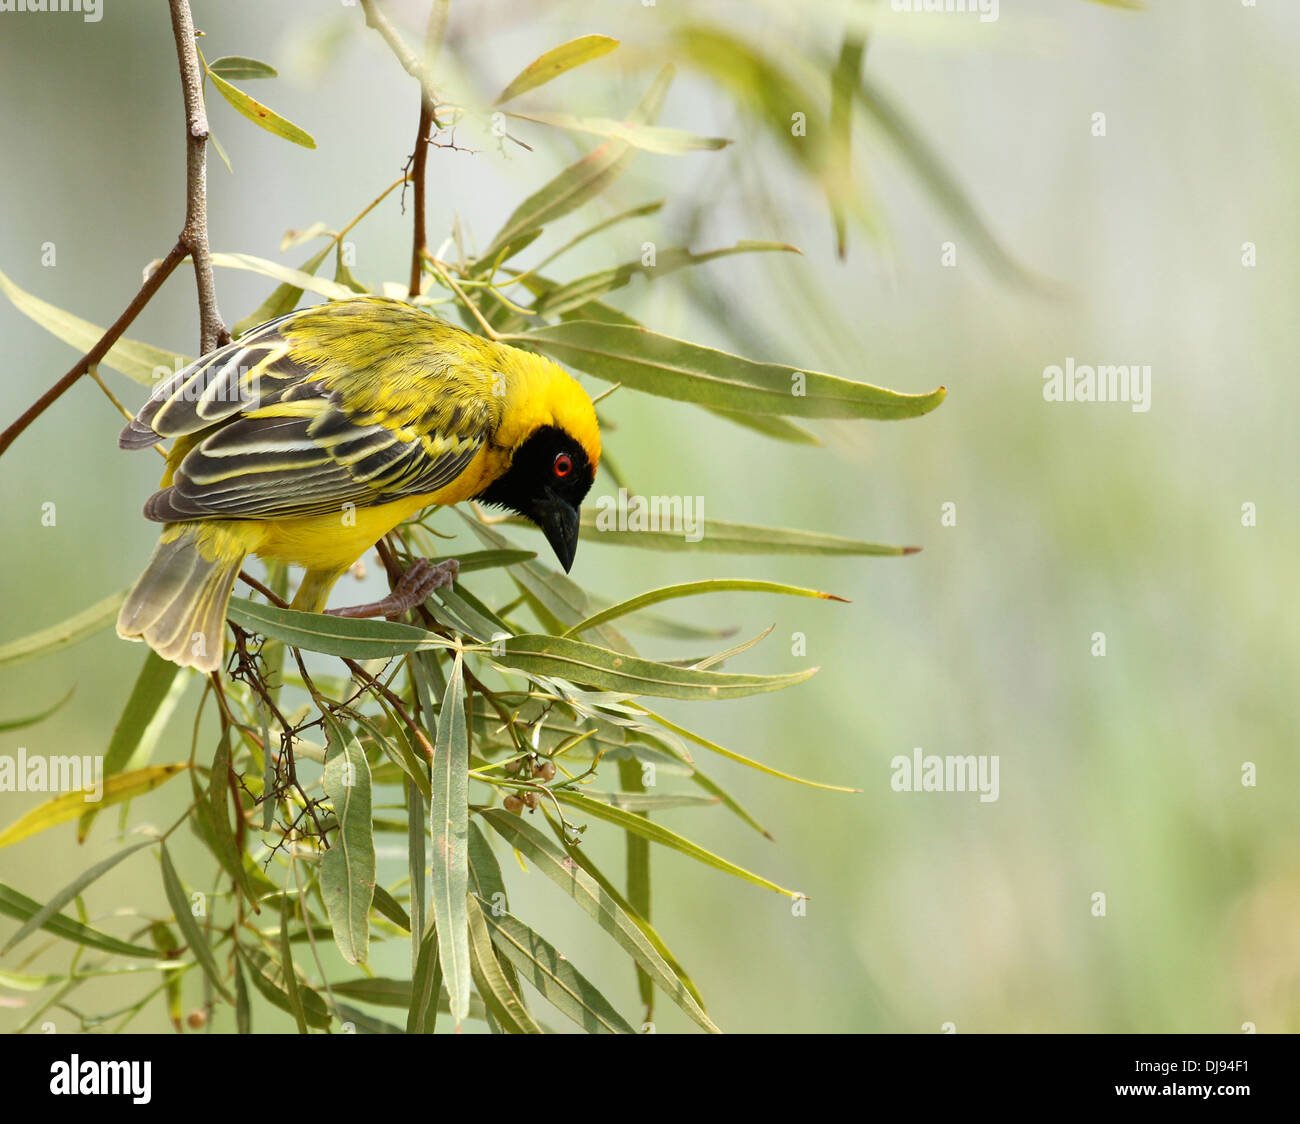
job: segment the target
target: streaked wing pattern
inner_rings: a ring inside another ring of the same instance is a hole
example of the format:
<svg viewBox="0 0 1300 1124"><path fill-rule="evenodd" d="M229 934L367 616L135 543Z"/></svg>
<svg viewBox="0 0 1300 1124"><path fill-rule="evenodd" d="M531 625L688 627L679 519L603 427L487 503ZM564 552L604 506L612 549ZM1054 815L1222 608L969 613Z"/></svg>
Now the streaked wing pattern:
<svg viewBox="0 0 1300 1124"><path fill-rule="evenodd" d="M145 517L161 522L219 518L290 518L339 511L348 503L361 507L432 493L455 479L473 459L486 438L490 414L456 408L431 426L435 410L445 409L433 386L414 417L408 406L398 416L346 408L341 388L325 385L315 368L296 360L279 328L302 311L272 320L187 367L158 388L118 439L122 448L140 448L174 437L182 454L168 485L146 501Z"/></svg>
<svg viewBox="0 0 1300 1124"><path fill-rule="evenodd" d="M278 332L278 326L296 314L290 312L259 327L238 340L204 356L161 384L119 436L119 446L127 450L155 445L160 439L196 433L259 404L275 400L287 390L310 376L311 372L288 357L288 344Z"/></svg>
<svg viewBox="0 0 1300 1124"><path fill-rule="evenodd" d="M333 393L306 400L300 394L312 384L300 384L292 401L264 407L218 428L182 457L169 487L155 494L144 507L147 518L162 522L207 518L283 518L322 514L341 510L345 504L365 506L433 492L455 479L481 448L482 437L402 433L382 423L354 424L340 408Z"/></svg>

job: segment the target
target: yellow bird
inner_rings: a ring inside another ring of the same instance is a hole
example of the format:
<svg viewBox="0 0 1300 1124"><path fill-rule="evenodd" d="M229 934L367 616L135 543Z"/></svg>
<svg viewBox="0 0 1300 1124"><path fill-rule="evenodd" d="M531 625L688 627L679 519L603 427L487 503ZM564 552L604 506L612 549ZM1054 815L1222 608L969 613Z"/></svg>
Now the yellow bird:
<svg viewBox="0 0 1300 1124"><path fill-rule="evenodd" d="M296 311L261 325L182 370L158 388L118 438L122 449L139 449L174 438L159 490L144 504L145 517L164 524L154 555L122 606L116 629L124 639L144 640L163 658L210 673L222 666L226 609L236 576L249 553L307 569L292 607L321 613L336 581L376 540L424 508L474 499L517 512L540 527L565 570L570 570L577 545L580 504L592 485L602 449L593 403L574 378L544 357L476 336L398 300L362 297ZM454 561L439 567L416 563L391 596L378 603L330 612L351 616L388 615L412 607L457 575Z"/></svg>

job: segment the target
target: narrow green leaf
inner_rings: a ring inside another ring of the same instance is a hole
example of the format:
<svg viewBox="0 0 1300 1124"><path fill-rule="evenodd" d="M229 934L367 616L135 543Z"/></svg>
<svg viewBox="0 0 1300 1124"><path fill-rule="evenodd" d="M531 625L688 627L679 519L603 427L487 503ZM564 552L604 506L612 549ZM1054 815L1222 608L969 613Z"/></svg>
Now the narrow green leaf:
<svg viewBox="0 0 1300 1124"><path fill-rule="evenodd" d="M570 131L620 140L637 149L663 155L679 155L694 151L722 149L732 142L728 138L703 136L688 131L598 117L588 117L559 112L533 111L508 111L508 116Z"/></svg>
<svg viewBox="0 0 1300 1124"><path fill-rule="evenodd" d="M653 794L628 789L624 781L624 791L599 791L588 788L582 790L584 797L628 811L643 813L685 807L715 806L721 802L720 796L701 796L687 793ZM640 763L632 758L619 761L620 769L625 765L632 766L638 778L641 772ZM638 912L645 913L638 906Z"/></svg>
<svg viewBox="0 0 1300 1124"><path fill-rule="evenodd" d="M355 717L358 723L371 737L384 754L416 785L420 795L427 797L429 793L428 765L424 758L416 753L400 724L390 718L386 733L359 712ZM386 706L386 702L381 702L381 706ZM421 824L424 817L420 815Z"/></svg>
<svg viewBox="0 0 1300 1124"><path fill-rule="evenodd" d="M320 884L337 945L344 958L351 964L366 963L369 946L369 917L375 889L376 862L372 821L371 771L363 750L355 737L326 711L324 717L329 737L322 784L334 810L340 828L321 860Z"/></svg>
<svg viewBox="0 0 1300 1124"><path fill-rule="evenodd" d="M588 155L563 171L517 207L479 259L483 266L493 265L512 253L517 253L535 232L576 209L599 194L619 176L636 152L626 141L611 139L601 144ZM672 67L665 67L629 119L634 125L651 121L657 114L673 74Z"/></svg>
<svg viewBox="0 0 1300 1124"><path fill-rule="evenodd" d="M344 257L344 243L340 240L336 245L336 263L334 280L335 284L342 286L353 293L365 294L371 291L354 276Z"/></svg>
<svg viewBox="0 0 1300 1124"><path fill-rule="evenodd" d="M866 44L861 33L847 32L842 42L838 60L831 76L830 136L831 166L828 171L828 183L835 233L837 256L843 261L847 250L847 225L843 198L853 190L852 161L852 116L853 94L858 83Z"/></svg>
<svg viewBox="0 0 1300 1124"><path fill-rule="evenodd" d="M146 765L168 721L189 681L189 675L176 665L149 650L142 667L111 737L104 759L103 767L106 777ZM85 841L98 810L91 808L82 815L78 827L78 842Z"/></svg>
<svg viewBox="0 0 1300 1124"><path fill-rule="evenodd" d="M208 789L201 790L196 773L190 775L195 798L192 822L198 834L256 911L260 912L258 901L268 891L274 892L274 888L261 872L250 876L229 819L227 798L230 761L229 731L225 731L219 739L210 771ZM260 884L254 889L255 878Z"/></svg>
<svg viewBox="0 0 1300 1124"><path fill-rule="evenodd" d="M825 592L773 582L745 579L710 579L660 587L614 605L569 628L563 635L574 636L595 626L663 601L714 592L761 592L838 601L847 600Z"/></svg>
<svg viewBox="0 0 1300 1124"><path fill-rule="evenodd" d="M227 152L215 133L209 131L209 140L222 163L226 168L229 174L233 175L233 167L231 161Z"/></svg>
<svg viewBox="0 0 1300 1124"><path fill-rule="evenodd" d="M593 34L579 37L564 43L545 52L521 71L492 103L494 107L503 104L525 92L536 88L583 64L603 56L619 46L619 40L602 35Z"/></svg>
<svg viewBox="0 0 1300 1124"><path fill-rule="evenodd" d="M62 793L29 811L0 832L0 847L5 847L49 828L79 817L87 808L86 792L80 789ZM147 767L104 779L101 799L96 804L101 808L142 795L158 787L189 767L185 762Z"/></svg>
<svg viewBox="0 0 1300 1124"><path fill-rule="evenodd" d="M537 552L517 549L494 549L465 553L458 556L446 556L429 559L435 564L455 557L459 564L459 572L463 574L479 570L509 566L534 560L538 557Z"/></svg>
<svg viewBox="0 0 1300 1124"><path fill-rule="evenodd" d="M75 687L69 689L67 693L58 701L47 708L33 715L23 718L0 721L0 732L6 732L29 727L38 724L54 714L67 703L75 691Z"/></svg>
<svg viewBox="0 0 1300 1124"><path fill-rule="evenodd" d="M279 285L270 295L253 313L237 322L232 329L233 335L237 338L244 334L247 330L291 311L296 307L304 291L301 287L286 282ZM334 244L330 243L309 259L295 272L310 276L314 275L329 253Z"/></svg>
<svg viewBox="0 0 1300 1124"><path fill-rule="evenodd" d="M48 655L76 644L103 630L115 621L125 596L125 590L110 596L60 623L0 646L0 668L8 668L38 657Z"/></svg>
<svg viewBox="0 0 1300 1124"><path fill-rule="evenodd" d="M248 80L266 78L274 78L278 76L277 70L269 64L260 60L241 56L224 56L207 65L208 74L216 74L228 80Z"/></svg>
<svg viewBox="0 0 1300 1124"><path fill-rule="evenodd" d="M400 1035L406 1033L402 1028L374 1017L364 1011L346 1004L338 1003L337 1008L340 1019L345 1023L352 1024L350 1028L353 1032L361 1034L386 1034Z"/></svg>
<svg viewBox="0 0 1300 1124"><path fill-rule="evenodd" d="M238 950L256 990L274 1006L290 1014L295 1014L285 982L283 968L260 949L239 946ZM304 1018L308 1025L320 1029L328 1028L332 1019L321 996L299 979L294 979Z"/></svg>
<svg viewBox="0 0 1300 1124"><path fill-rule="evenodd" d="M511 985L493 950L492 934L477 899L469 896L467 903L469 934L469 952L475 985L489 1012L508 1033L541 1034L542 1030L528 1013L520 997Z"/></svg>
<svg viewBox="0 0 1300 1124"><path fill-rule="evenodd" d="M432 920L437 929L440 961L445 972L453 1017L459 1024L468 1014L471 972L466 901L468 886L468 742L463 699L463 659L457 652L439 715L432 770L433 777L430 816L432 847Z"/></svg>
<svg viewBox="0 0 1300 1124"><path fill-rule="evenodd" d="M0 271L0 289L19 311L56 337L84 355L103 337L106 329L66 312L24 291ZM187 357L134 340L120 338L100 363L143 385L155 385L160 370L169 375L184 368L190 361Z"/></svg>
<svg viewBox="0 0 1300 1124"><path fill-rule="evenodd" d="M308 1029L305 1008L293 959L290 937L290 895L284 892L281 897L279 944L281 975L290 1011L294 1016L299 1034L308 1034ZM309 922L304 909L304 922Z"/></svg>
<svg viewBox="0 0 1300 1124"><path fill-rule="evenodd" d="M295 228L287 230L282 237L279 247L281 253L319 237L327 237L331 239L331 244L339 236L326 222L318 221L302 228ZM306 269L310 274L315 269Z"/></svg>
<svg viewBox="0 0 1300 1124"><path fill-rule="evenodd" d="M486 902L480 902L480 911L497 949L553 1006L589 1033L635 1033L634 1029L602 994L563 956L548 942L529 927L507 912L498 914Z"/></svg>
<svg viewBox="0 0 1300 1124"><path fill-rule="evenodd" d="M629 656L582 642L555 636L525 634L498 641L489 657L495 664L515 668L533 676L556 677L601 689L635 694L684 699L713 700L740 697L777 690L802 682L817 672L817 668L775 675L747 675L695 670Z"/></svg>
<svg viewBox="0 0 1300 1124"><path fill-rule="evenodd" d="M776 252L799 252L796 247L785 243L758 241L740 241L731 246L703 252L693 252L683 247L673 247L657 252L654 265L646 265L639 259L588 275L558 286L536 300L532 310L543 316L557 315L583 306L588 302L627 285L632 277L639 275L652 281L681 269L738 254Z"/></svg>
<svg viewBox="0 0 1300 1124"><path fill-rule="evenodd" d="M904 394L867 384L778 364L757 362L636 327L587 321L570 321L504 337L510 342L533 347L561 363L642 392L701 405L761 414L888 420L917 417L936 409L947 394L944 386L925 394Z"/></svg>
<svg viewBox="0 0 1300 1124"><path fill-rule="evenodd" d="M79 922L56 914L47 919L41 927L46 931L60 938L107 953L123 956L156 959L156 950L125 942ZM22 922L32 917L42 908L41 903L0 882L0 913Z"/></svg>
<svg viewBox="0 0 1300 1124"><path fill-rule="evenodd" d="M562 889L647 972L659 987L702 1028L712 1033L719 1032L696 999L633 919L591 874L581 868L574 860L543 834L520 818L500 809L488 809L479 813L509 844L525 856L539 871Z"/></svg>
<svg viewBox="0 0 1300 1124"><path fill-rule="evenodd" d="M698 532L687 539L680 527L674 528L669 519L661 518L657 527L647 519L635 523L630 513L624 520L613 509L602 504L601 508L584 508L581 513L580 535L584 540L664 551L695 551L703 553L794 555L902 556L919 552L920 547L883 545L812 532L707 519L691 529Z"/></svg>
<svg viewBox="0 0 1300 1124"><path fill-rule="evenodd" d="M135 843L96 864L76 877L73 881L57 892L28 919L0 950L0 955L7 953L30 934L47 926L51 919L60 913L65 906L99 878L132 853L158 842L155 837Z"/></svg>
<svg viewBox="0 0 1300 1124"><path fill-rule="evenodd" d="M262 275L297 289L299 293L309 291L331 300L351 298L356 295L356 291L346 285L316 277L313 273L302 270L296 270L272 261L245 253L212 253L211 258L212 264L216 267L244 270Z"/></svg>
<svg viewBox="0 0 1300 1124"><path fill-rule="evenodd" d="M251 1016L251 1006L243 969L240 960L236 957L234 964L236 1003L236 1023L237 1033L243 1035L252 1033Z"/></svg>
<svg viewBox="0 0 1300 1124"><path fill-rule="evenodd" d="M819 447L822 443L817 435L786 418L774 415L749 414L741 411L713 408L709 408L709 412L727 421L775 439L797 444Z"/></svg>
<svg viewBox="0 0 1300 1124"><path fill-rule="evenodd" d="M534 559L513 565L510 569L511 576L553 620L543 622L557 632L587 617L591 611L588 595L581 587L566 575ZM511 544L493 528L463 512L462 517L481 541L500 549L508 548ZM593 638L608 648L629 651L631 647L626 638L613 628L598 627ZM507 633L513 630L502 628Z"/></svg>
<svg viewBox="0 0 1300 1124"><path fill-rule="evenodd" d="M214 86L227 102L242 115L273 134L303 147L315 149L317 144L311 135L231 84L218 74L208 71Z"/></svg>
<svg viewBox="0 0 1300 1124"><path fill-rule="evenodd" d="M170 974L179 974L189 967L186 962L170 959L164 959L151 962L87 969L79 967L71 974L75 980L137 974L155 971ZM0 970L0 986L21 991L35 991L59 984L66 984L69 980L69 974L65 972L39 974L20 973Z"/></svg>
<svg viewBox="0 0 1300 1124"><path fill-rule="evenodd" d="M222 977L212 950L191 909L191 904L164 843L160 852L160 857L164 890L177 925L196 960L215 989L232 1004L235 1000Z"/></svg>
<svg viewBox="0 0 1300 1124"><path fill-rule="evenodd" d="M468 825L468 838L470 885L471 892L484 902L489 911L508 909L508 900L500 866L488 840L476 823L471 820Z"/></svg>
<svg viewBox="0 0 1300 1124"><path fill-rule="evenodd" d="M274 607L235 597L230 600L228 614L231 620L247 629L282 641L294 647L361 660L390 657L416 651L453 647L453 642L426 630L409 625L373 619L353 619Z"/></svg>
<svg viewBox="0 0 1300 1124"><path fill-rule="evenodd" d="M408 877L410 888L411 916L406 927L411 936L412 950L412 972L417 970L426 921L428 867L425 824L429 821L421 789L408 777L404 785L407 805Z"/></svg>
<svg viewBox="0 0 1300 1124"><path fill-rule="evenodd" d="M429 925L418 943L418 950L411 984L407 987L406 1004L401 1004L407 1007L407 1034L433 1034L435 1029L439 995L443 985L443 976L438 948L438 936L435 926Z"/></svg>
<svg viewBox="0 0 1300 1124"><path fill-rule="evenodd" d="M648 923L651 919L652 895L650 846L646 838L631 832L625 832L627 900L636 913ZM617 762L621 786L628 791L618 796L644 797L643 773L640 763L633 759L625 759ZM645 971L639 966L635 968L639 995L645 1008L647 1022L653 1017L654 995L653 982ZM645 808L629 809L627 800L600 799L607 795L602 793L597 799L629 811L633 811L645 817Z"/></svg>
<svg viewBox="0 0 1300 1124"><path fill-rule="evenodd" d="M859 789L813 781L771 767L710 741L638 704L633 704L662 727L690 741L722 756L768 775L809 787L832 791L851 793L860 791Z"/></svg>
<svg viewBox="0 0 1300 1124"><path fill-rule="evenodd" d="M168 1017L177 1033L183 1033L182 1013L183 997L183 983L181 974L174 972L164 976L164 988ZM175 957L180 947L179 942L169 926L160 921L153 921L148 928L157 950L166 957Z"/></svg>
<svg viewBox="0 0 1300 1124"><path fill-rule="evenodd" d="M395 899L381 885L376 884L374 888L373 903L374 909L394 924L408 932L415 932L416 930L412 919Z"/></svg>
<svg viewBox="0 0 1300 1124"><path fill-rule="evenodd" d="M600 888L634 922L695 1001L703 1008L703 999L690 977L649 921L639 915L618 889L600 870L580 845L567 844L565 840L565 830L549 813L546 821L556 835L558 842L572 862L590 876Z"/></svg>
<svg viewBox="0 0 1300 1124"><path fill-rule="evenodd" d="M800 896L798 892L789 890L724 859L641 815L595 801L569 789L554 789L556 798L599 819L603 819L651 841L678 851L700 862L738 878L794 899Z"/></svg>

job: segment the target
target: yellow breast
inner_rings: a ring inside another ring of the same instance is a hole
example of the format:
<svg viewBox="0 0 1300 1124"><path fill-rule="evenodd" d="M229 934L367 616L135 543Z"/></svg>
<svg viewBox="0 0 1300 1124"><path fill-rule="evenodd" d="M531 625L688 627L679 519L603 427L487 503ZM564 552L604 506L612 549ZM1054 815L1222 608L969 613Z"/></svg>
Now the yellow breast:
<svg viewBox="0 0 1300 1124"><path fill-rule="evenodd" d="M340 570L348 568L375 542L402 522L428 507L457 503L476 495L501 471L508 453L492 447L484 447L456 479L438 491L374 506L358 507L349 505L337 512L307 517L273 520L257 524L261 529L260 542L251 550L261 557L318 570Z"/></svg>

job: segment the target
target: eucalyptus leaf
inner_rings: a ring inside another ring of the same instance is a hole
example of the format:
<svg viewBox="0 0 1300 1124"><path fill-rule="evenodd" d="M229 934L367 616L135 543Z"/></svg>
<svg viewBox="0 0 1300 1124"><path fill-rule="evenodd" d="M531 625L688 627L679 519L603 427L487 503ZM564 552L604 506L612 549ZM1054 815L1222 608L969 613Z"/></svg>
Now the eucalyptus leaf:
<svg viewBox="0 0 1300 1124"><path fill-rule="evenodd" d="M327 712L324 718L329 737L322 786L332 805L340 828L320 861L320 885L338 948L346 961L352 964L366 963L369 946L369 917L375 889L376 863L372 818L371 772L365 754L356 738Z"/></svg>
<svg viewBox="0 0 1300 1124"><path fill-rule="evenodd" d="M494 107L503 104L528 91L536 88L585 63L607 54L619 45L619 41L608 36L592 34L575 38L545 52L521 71L492 103Z"/></svg>
<svg viewBox="0 0 1300 1124"><path fill-rule="evenodd" d="M506 336L506 341L534 348L557 361L597 377L647 393L706 406L762 414L806 417L893 420L922 416L938 407L947 395L944 386L924 394L905 394L823 373L752 360L632 326L577 320Z"/></svg>
<svg viewBox="0 0 1300 1124"><path fill-rule="evenodd" d="M220 75L209 70L208 74L215 88L229 104L241 114L262 128L275 135L306 148L315 149L317 144L311 135L230 83Z"/></svg>
<svg viewBox="0 0 1300 1124"><path fill-rule="evenodd" d="M466 897L468 892L468 745L463 698L463 660L458 652L442 701L434 750L430 820L432 844L432 922L437 927L439 956L451 1002L452 1016L459 1024L469 1013L471 971Z"/></svg>
<svg viewBox="0 0 1300 1124"><path fill-rule="evenodd" d="M22 638L0 646L0 669L16 666L31 659L51 654L76 644L103 630L115 621L126 595L125 590L111 595L70 618Z"/></svg>

